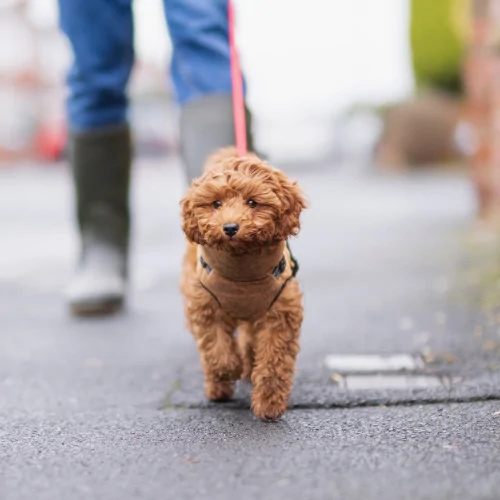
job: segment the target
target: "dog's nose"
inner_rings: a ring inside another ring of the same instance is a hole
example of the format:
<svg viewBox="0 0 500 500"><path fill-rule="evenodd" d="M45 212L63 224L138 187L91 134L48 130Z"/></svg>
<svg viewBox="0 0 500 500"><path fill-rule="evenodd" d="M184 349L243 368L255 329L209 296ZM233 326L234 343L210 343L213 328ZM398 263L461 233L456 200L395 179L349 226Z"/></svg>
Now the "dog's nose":
<svg viewBox="0 0 500 500"><path fill-rule="evenodd" d="M227 236L232 237L237 233L239 229L239 225L237 223L231 222L233 223L227 223L223 225L223 230L224 232Z"/></svg>

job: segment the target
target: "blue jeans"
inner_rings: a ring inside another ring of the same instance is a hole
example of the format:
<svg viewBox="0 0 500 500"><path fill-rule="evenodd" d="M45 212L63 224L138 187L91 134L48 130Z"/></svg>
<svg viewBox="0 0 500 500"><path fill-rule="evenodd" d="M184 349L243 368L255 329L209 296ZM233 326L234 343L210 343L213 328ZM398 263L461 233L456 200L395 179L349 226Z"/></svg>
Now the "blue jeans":
<svg viewBox="0 0 500 500"><path fill-rule="evenodd" d="M133 37L132 0L59 0L61 28L69 39L74 55L74 63L68 75L69 96L67 106L69 125L72 130L85 131L125 123L127 119L127 86L134 61ZM209 94L227 94L231 92L228 31L227 0L164 0L166 18L173 45L171 71L175 92L180 105Z"/></svg>

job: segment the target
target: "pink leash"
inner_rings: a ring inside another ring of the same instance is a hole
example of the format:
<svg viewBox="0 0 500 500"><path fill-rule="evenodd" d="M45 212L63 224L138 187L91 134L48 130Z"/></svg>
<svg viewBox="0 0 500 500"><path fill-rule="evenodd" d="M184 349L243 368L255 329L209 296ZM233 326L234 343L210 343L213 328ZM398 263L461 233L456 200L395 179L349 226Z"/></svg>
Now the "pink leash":
<svg viewBox="0 0 500 500"><path fill-rule="evenodd" d="M239 157L247 155L247 143L246 120L244 103L243 82L238 50L236 45L235 36L235 16L233 2L232 0L228 0L229 44L230 42L230 62L231 70L232 92L233 108L235 128L236 145Z"/></svg>

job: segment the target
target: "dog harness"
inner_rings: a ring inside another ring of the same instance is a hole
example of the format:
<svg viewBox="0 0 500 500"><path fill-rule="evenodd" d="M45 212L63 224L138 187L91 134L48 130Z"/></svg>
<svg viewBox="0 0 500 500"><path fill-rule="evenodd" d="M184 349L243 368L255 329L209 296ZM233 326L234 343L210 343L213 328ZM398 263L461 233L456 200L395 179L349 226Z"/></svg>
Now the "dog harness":
<svg viewBox="0 0 500 500"><path fill-rule="evenodd" d="M197 269L201 286L219 305L228 315L236 319L247 321L255 320L265 315L276 301L289 281L296 276L298 269L298 264L291 254L288 244L281 243L271 248L263 250L258 255L229 255L225 252L206 247L198 247L198 265Z"/></svg>

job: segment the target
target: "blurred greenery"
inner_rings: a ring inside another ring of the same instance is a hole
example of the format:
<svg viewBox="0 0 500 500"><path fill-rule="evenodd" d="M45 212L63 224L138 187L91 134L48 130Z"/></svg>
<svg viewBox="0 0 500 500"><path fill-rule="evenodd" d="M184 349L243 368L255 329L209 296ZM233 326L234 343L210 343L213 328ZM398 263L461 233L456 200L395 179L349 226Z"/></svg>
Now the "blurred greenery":
<svg viewBox="0 0 500 500"><path fill-rule="evenodd" d="M413 64L416 81L419 88L432 88L452 92L460 92L462 88L461 75L461 64L467 35L468 25L469 0L411 0L411 26L410 30Z"/></svg>

